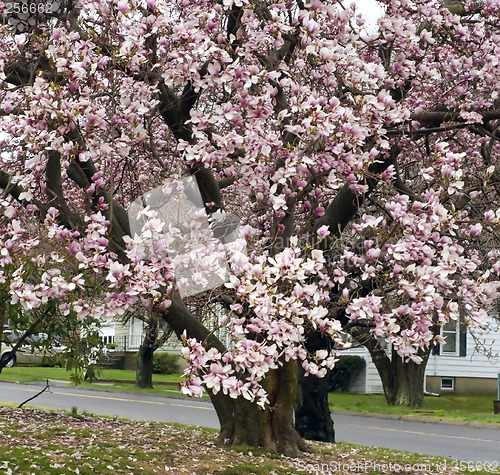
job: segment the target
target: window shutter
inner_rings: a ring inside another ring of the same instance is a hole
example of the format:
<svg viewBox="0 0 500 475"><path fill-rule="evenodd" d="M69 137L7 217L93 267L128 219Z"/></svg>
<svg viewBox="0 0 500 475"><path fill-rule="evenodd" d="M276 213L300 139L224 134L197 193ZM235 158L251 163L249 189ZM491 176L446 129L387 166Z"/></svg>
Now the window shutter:
<svg viewBox="0 0 500 475"><path fill-rule="evenodd" d="M460 322L459 329L459 357L463 357L467 356L467 325L462 322Z"/></svg>

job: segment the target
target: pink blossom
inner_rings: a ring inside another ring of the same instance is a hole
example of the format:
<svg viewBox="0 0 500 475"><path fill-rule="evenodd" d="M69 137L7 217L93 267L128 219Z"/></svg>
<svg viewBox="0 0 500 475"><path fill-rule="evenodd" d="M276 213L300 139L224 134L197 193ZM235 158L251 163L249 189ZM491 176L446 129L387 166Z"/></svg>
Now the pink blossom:
<svg viewBox="0 0 500 475"><path fill-rule="evenodd" d="M323 239L330 234L330 232L328 226L324 225L323 224L316 232L317 234L320 239Z"/></svg>
<svg viewBox="0 0 500 475"><path fill-rule="evenodd" d="M470 232L471 237L477 237L481 234L482 230L482 226L481 223L477 223L471 227L469 232Z"/></svg>

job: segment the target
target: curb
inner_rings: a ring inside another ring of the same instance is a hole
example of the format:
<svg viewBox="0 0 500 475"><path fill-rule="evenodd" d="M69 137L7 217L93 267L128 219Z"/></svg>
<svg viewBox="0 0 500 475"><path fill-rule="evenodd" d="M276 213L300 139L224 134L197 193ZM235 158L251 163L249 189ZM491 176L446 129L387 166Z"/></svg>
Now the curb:
<svg viewBox="0 0 500 475"><path fill-rule="evenodd" d="M331 410L335 423L335 414L358 416L370 418L386 419L391 420L398 420L404 422L436 423L441 423L439 424L482 429L489 429L500 430L500 417L499 420L499 424L490 423L482 423L471 421L447 420L439 418L428 417L386 414L380 413L363 413L351 411Z"/></svg>

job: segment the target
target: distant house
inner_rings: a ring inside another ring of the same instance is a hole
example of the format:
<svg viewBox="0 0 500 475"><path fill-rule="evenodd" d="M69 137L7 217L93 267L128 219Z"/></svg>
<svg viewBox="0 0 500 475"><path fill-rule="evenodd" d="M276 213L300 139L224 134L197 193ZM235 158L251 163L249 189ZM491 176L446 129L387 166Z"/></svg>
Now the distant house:
<svg viewBox="0 0 500 475"><path fill-rule="evenodd" d="M497 321L492 320L492 330L483 330L479 328L462 328L455 322L443 326L442 331L447 338L446 344L439 347L430 356L426 369L426 389L431 392L452 392L463 393L468 392L497 394L498 374L500 374L500 329Z"/></svg>
<svg viewBox="0 0 500 475"><path fill-rule="evenodd" d="M99 334L104 345L110 345L114 344L115 338L115 322L112 320L108 320L103 322L99 328Z"/></svg>
<svg viewBox="0 0 500 475"><path fill-rule="evenodd" d="M500 328L498 320L491 317L492 328L488 330L483 330L479 328L467 328L454 321L444 325L441 329L442 335L446 337L446 343L435 348L429 358L426 369L425 391L435 393L481 393L496 394L500 369ZM351 390L356 393L369 394L383 393L382 383L368 351L364 346L348 349L345 353L362 356L367 362L366 368L356 380Z"/></svg>
<svg viewBox="0 0 500 475"><path fill-rule="evenodd" d="M135 318L131 318L125 323L115 322L115 333L114 340L117 350L122 351L138 351L143 339L144 327L144 323L141 319ZM181 342L173 334L161 349L161 351L166 351L174 353L180 353L182 348Z"/></svg>
<svg viewBox="0 0 500 475"><path fill-rule="evenodd" d="M99 362L104 366L120 369L137 370L137 356L139 348L142 342L144 330L144 322L137 318L131 318L125 323L117 321L105 323L100 329L101 338L103 343L114 350L106 352L107 358ZM182 345L174 335L157 351L165 351L179 355L179 366L181 370L186 366L180 356Z"/></svg>
<svg viewBox="0 0 500 475"><path fill-rule="evenodd" d="M141 344L144 332L144 323L141 319L132 317L124 323L118 322L114 323L114 342L118 350L123 351L137 351ZM224 312L219 304L212 304L209 306L205 306L198 308L192 308L193 314L200 319L215 332L216 336L220 338L226 345L230 345L230 338L225 331L218 329L218 323ZM180 354L182 348L182 344L174 334L168 340L165 345L162 346L160 350Z"/></svg>
<svg viewBox="0 0 500 475"><path fill-rule="evenodd" d="M121 351L134 351L138 350L142 341L144 324L142 320L136 318L132 318L125 323L115 322L115 333L114 342L117 346L117 349Z"/></svg>

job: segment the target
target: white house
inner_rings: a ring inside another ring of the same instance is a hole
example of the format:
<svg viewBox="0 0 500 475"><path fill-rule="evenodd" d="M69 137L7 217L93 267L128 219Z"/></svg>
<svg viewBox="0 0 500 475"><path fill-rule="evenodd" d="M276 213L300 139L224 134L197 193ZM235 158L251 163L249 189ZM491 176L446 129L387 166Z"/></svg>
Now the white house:
<svg viewBox="0 0 500 475"><path fill-rule="evenodd" d="M114 342L118 350L125 351L137 351L142 343L145 323L139 318L132 317L124 323L118 322L114 322ZM192 307L193 314L204 321L221 341L229 347L231 339L225 330L219 328L219 322L225 312L219 304L211 304L211 305L198 308ZM183 345L173 334L160 350L180 354Z"/></svg>
<svg viewBox="0 0 500 475"><path fill-rule="evenodd" d="M139 348L142 341L143 335L144 324L142 320L136 318L132 318L125 324L118 322L115 325L115 333L114 342L119 350L124 351L137 351Z"/></svg>
<svg viewBox="0 0 500 475"><path fill-rule="evenodd" d="M500 326L498 320L492 318L490 329L472 328L463 327L456 322L450 322L441 328L442 336L446 336L446 343L435 348L429 358L426 369L425 391L435 393L453 392L462 393L497 393L498 379L500 372ZM368 351L365 347L361 346L347 350L346 354L362 356L367 361L366 368L356 380L351 390L356 393L369 394L383 393L382 383Z"/></svg>
<svg viewBox="0 0 500 475"><path fill-rule="evenodd" d="M500 371L500 328L498 322L492 319L491 329L467 328L460 332L455 322L450 325L443 326L443 333L447 338L446 344L436 349L430 357L426 369L426 390L433 392L453 392L496 393Z"/></svg>
<svg viewBox="0 0 500 475"><path fill-rule="evenodd" d="M105 322L99 327L99 334L104 345L109 345L114 343L115 337L115 322L111 320L109 320Z"/></svg>

